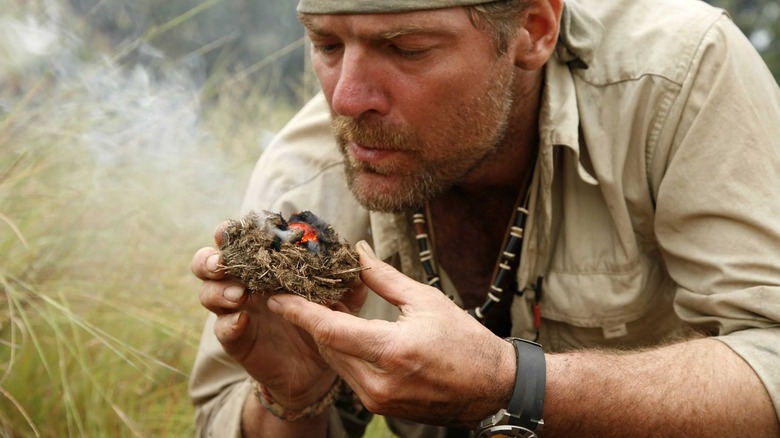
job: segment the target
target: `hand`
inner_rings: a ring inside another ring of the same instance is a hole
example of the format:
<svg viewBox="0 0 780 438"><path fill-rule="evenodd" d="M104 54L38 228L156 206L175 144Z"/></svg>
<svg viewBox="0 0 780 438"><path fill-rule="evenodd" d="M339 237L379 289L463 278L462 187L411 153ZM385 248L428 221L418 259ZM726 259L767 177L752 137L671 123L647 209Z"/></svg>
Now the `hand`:
<svg viewBox="0 0 780 438"><path fill-rule="evenodd" d="M255 379L266 387L277 402L288 409L296 410L310 405L327 393L337 375L323 359L309 334L268 310L267 303L270 295L259 291L247 294L243 284L228 276L220 269L221 253L217 248L207 247L196 252L191 263L192 273L203 281L200 293L200 304L218 316L213 331L226 352L230 355ZM339 312L357 312L365 298L365 288L357 288L357 292L348 292L342 302L332 303L330 307ZM222 242L222 232L226 222L215 230L215 240L218 248Z"/></svg>
<svg viewBox="0 0 780 438"><path fill-rule="evenodd" d="M311 334L325 360L343 377L371 412L433 424L473 427L477 422L507 405L513 388L516 368L516 360L513 345L496 336L434 288L415 282L376 258L366 242L360 242L357 246L362 266L370 268L361 273L362 282L383 298L400 309L401 315L396 322L361 319L345 313L336 312L292 295L276 295L269 300L268 307Z"/></svg>

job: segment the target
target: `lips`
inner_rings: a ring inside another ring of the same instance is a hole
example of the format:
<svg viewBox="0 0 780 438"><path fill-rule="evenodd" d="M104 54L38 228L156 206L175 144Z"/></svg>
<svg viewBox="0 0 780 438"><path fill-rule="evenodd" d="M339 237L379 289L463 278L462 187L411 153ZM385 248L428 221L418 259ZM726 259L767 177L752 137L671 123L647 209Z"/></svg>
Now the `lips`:
<svg viewBox="0 0 780 438"><path fill-rule="evenodd" d="M362 145L355 143L350 143L348 147L350 152L350 154L355 161L363 162L369 164L379 164L386 161L392 157L402 153L401 151L377 148Z"/></svg>

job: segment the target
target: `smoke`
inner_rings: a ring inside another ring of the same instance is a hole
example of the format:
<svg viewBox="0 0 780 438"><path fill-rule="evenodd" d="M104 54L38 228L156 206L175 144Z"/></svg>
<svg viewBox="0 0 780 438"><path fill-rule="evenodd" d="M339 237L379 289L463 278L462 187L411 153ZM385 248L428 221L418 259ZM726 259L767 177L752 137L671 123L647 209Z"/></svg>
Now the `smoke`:
<svg viewBox="0 0 780 438"><path fill-rule="evenodd" d="M203 136L198 123L201 109L196 85L187 71L173 71L157 77L153 76L145 66L137 65L128 70L105 61L99 65L90 65L83 69L74 87L81 88L90 108L87 124L90 128L83 133L83 141L93 152L102 165L108 166L139 158L162 171L172 170L182 163L182 157L197 157Z"/></svg>
<svg viewBox="0 0 780 438"><path fill-rule="evenodd" d="M159 209L165 214L147 217L146 221L175 223L177 227L188 224L211 231L216 223L238 210L251 161L259 155L261 138L248 139L248 157L242 160L219 146L220 141L205 123L206 110L199 97L206 80L203 64L196 56L173 60L147 42L138 44L131 62L108 49L98 49L94 34L84 31L85 21L69 15L56 2L30 3L9 12L0 10L0 106L0 122L12 123L15 131L27 131L27 136L54 137L59 153L86 154L87 160L62 182L102 201L117 200L117 204L102 205L125 212L134 205L139 209ZM53 148L52 140L47 140L24 148Z"/></svg>
<svg viewBox="0 0 780 438"><path fill-rule="evenodd" d="M4 61L4 72L6 77L8 73L22 72L40 62L55 51L57 47L57 33L43 26L32 17L28 17L23 21L4 16L0 21L0 27L4 30L0 53Z"/></svg>
<svg viewBox="0 0 780 438"><path fill-rule="evenodd" d="M74 15L63 0L0 0L0 254L0 334L1 352L0 437L15 434L64 436L89 430L95 436L136 435L150 436L183 435L188 431L187 397L166 397L162 403L158 394L183 394L204 310L197 301L198 283L189 271L189 261L198 247L212 244L215 224L238 213L248 175L260 152L261 130L252 125L264 121L257 113L265 103L244 89L211 86L200 52L173 57L157 45L167 34L158 29L157 38L104 36L105 29L95 29L87 16L100 5L127 3L164 7L171 3L152 0L83 0L94 5ZM37 390L30 392L28 381L35 381Z"/></svg>

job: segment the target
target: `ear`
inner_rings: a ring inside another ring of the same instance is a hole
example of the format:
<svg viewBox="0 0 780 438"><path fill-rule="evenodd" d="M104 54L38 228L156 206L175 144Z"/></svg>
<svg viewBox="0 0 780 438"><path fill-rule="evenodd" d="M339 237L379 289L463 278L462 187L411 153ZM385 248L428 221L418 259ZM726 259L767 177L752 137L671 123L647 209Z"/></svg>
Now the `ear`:
<svg viewBox="0 0 780 438"><path fill-rule="evenodd" d="M557 42L563 5L563 0L531 0L527 10L520 17L521 22L516 39L515 56L515 66L529 71L540 69L549 59L552 55Z"/></svg>

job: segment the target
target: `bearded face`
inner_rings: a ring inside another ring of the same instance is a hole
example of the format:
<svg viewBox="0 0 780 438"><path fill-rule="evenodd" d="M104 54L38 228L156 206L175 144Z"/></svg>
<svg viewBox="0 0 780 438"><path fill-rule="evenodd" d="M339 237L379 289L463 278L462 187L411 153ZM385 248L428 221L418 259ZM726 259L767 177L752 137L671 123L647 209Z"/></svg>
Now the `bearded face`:
<svg viewBox="0 0 780 438"><path fill-rule="evenodd" d="M423 206L432 198L456 185L478 168L492 155L504 137L512 104L513 74L510 67L501 72L493 72L485 85L471 94L473 98L461 99L458 90L452 90L452 100L434 105L435 113L422 113L418 119L403 123L389 124L379 117L367 115L357 119L333 114L331 124L337 143L344 158L348 186L362 205L371 210L397 213ZM420 103L425 107L431 107L430 103Z"/></svg>

